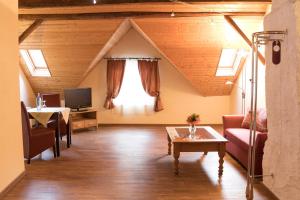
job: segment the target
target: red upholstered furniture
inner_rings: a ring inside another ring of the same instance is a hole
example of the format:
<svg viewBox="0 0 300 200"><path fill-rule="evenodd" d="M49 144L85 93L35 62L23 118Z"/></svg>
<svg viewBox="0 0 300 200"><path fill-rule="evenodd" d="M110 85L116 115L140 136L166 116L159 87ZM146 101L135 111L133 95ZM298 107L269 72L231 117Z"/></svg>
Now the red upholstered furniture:
<svg viewBox="0 0 300 200"><path fill-rule="evenodd" d="M45 150L51 147L53 147L53 151L54 157L56 157L55 144L55 133L53 129L45 128L41 127L37 128L32 128L30 127L29 116L25 106L23 102L21 102L21 108L22 126L23 140L24 158L28 159L27 161L29 165L30 163L30 159L41 153Z"/></svg>
<svg viewBox="0 0 300 200"><path fill-rule="evenodd" d="M249 136L250 134L248 129L241 128L242 123L245 116L239 115L224 115L223 118L223 133L225 138L229 141L226 145L226 151L239 161L246 169L248 165L248 158ZM265 142L267 139L267 132L262 133L257 131L256 142L256 151L255 158L256 162L255 165L255 175L262 175L262 163L264 151L263 152Z"/></svg>
<svg viewBox="0 0 300 200"><path fill-rule="evenodd" d="M42 94L42 99L45 100L45 103L47 107L61 107L60 99L60 95L58 94ZM63 119L61 119L60 122L60 137L67 136L67 147L69 148L71 144L71 134L70 125L68 122L67 125ZM48 127L53 128L56 130L57 128L56 120L50 120L48 124Z"/></svg>
<svg viewBox="0 0 300 200"><path fill-rule="evenodd" d="M42 94L42 99L46 101L45 103L47 107L61 107L60 99L60 95L58 94Z"/></svg>

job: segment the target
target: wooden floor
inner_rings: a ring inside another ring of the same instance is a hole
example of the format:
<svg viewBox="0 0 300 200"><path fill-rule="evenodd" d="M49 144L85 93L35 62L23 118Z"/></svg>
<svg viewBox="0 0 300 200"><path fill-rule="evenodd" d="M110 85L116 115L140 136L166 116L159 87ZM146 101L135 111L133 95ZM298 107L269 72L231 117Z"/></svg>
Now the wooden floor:
<svg viewBox="0 0 300 200"><path fill-rule="evenodd" d="M218 179L218 153L210 153L206 156L201 153L182 153L180 158L180 176L173 175L173 157L167 155L167 141L165 129L161 126L142 126L138 127L126 126L104 126L95 131L81 132L73 134L73 146L69 149L63 148L60 158L54 159L50 150L46 151L29 165L26 164L26 174L24 178L4 199L41 200L74 200L78 199L117 200L154 200L158 199L165 200L217 200L221 199L236 200L245 200L245 170L227 154L225 157L223 178ZM273 199L263 186L257 183L255 191L255 199Z"/></svg>

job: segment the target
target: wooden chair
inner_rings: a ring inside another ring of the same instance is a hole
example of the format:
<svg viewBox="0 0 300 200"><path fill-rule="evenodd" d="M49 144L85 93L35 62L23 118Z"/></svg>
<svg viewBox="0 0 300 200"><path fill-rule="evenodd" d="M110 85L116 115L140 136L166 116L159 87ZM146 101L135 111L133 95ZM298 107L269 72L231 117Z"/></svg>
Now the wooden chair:
<svg viewBox="0 0 300 200"><path fill-rule="evenodd" d="M61 107L60 99L60 95L58 94L42 94L42 99L45 100L45 103L47 107ZM68 122L67 125L63 119L61 119L59 123L60 123L60 133L61 139L63 136L67 136L67 147L69 148L71 144L71 134L70 125ZM57 129L57 124L55 120L50 120L48 124L48 127L55 128L56 131Z"/></svg>
<svg viewBox="0 0 300 200"><path fill-rule="evenodd" d="M54 157L56 157L55 136L55 132L53 129L40 127L36 128L31 128L29 120L29 116L25 106L23 102L21 102L21 112L22 124L23 140L24 158L28 159L26 160L29 165L32 158L41 153L47 149L51 147L53 147L53 151Z"/></svg>
<svg viewBox="0 0 300 200"><path fill-rule="evenodd" d="M46 101L46 106L49 107L61 107L60 99L60 95L58 94L42 94L42 99Z"/></svg>

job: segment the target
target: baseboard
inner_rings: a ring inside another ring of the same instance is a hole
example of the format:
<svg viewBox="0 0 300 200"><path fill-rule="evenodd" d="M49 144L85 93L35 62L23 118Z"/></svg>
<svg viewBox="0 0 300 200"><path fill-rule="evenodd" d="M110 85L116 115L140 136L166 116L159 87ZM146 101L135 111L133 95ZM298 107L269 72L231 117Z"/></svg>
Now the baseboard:
<svg viewBox="0 0 300 200"><path fill-rule="evenodd" d="M265 191L266 190L272 195L272 199L277 200L281 200L266 186L263 182L262 180L260 184L264 187Z"/></svg>
<svg viewBox="0 0 300 200"><path fill-rule="evenodd" d="M16 177L5 189L0 192L0 199L4 198L5 195L20 182L25 175L25 169L21 174Z"/></svg>

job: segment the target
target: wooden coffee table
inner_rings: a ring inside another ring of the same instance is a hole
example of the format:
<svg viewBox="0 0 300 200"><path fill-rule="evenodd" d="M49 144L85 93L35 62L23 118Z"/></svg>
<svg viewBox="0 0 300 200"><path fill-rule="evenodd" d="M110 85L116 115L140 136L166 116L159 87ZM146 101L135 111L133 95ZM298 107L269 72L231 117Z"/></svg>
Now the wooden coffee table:
<svg viewBox="0 0 300 200"><path fill-rule="evenodd" d="M196 135L195 139L188 138L189 132L189 126L184 127L180 126L178 127L166 127L167 132L168 144L168 154L171 155L171 148L173 145L173 155L175 160L174 163L174 173L177 175L179 172L179 160L180 152L204 152L205 156L209 152L218 152L219 158L219 176L222 176L223 172L223 164L224 160L223 159L225 155L225 146L228 141L216 131L212 128L208 126L197 126Z"/></svg>

